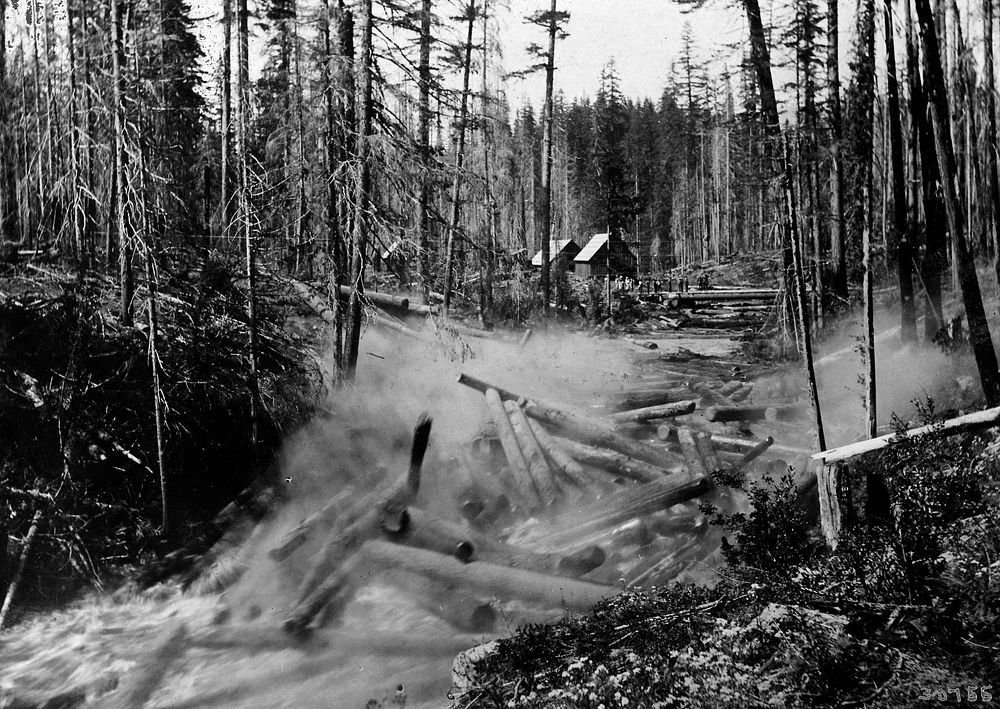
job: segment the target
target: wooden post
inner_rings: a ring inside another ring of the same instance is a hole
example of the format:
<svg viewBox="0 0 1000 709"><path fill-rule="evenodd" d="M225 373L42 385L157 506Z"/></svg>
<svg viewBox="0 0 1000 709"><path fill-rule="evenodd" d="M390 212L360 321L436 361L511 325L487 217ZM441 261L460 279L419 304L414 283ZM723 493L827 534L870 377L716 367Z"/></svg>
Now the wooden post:
<svg viewBox="0 0 1000 709"><path fill-rule="evenodd" d="M817 469L817 486L819 501L821 527L826 541L832 550L836 548L841 527L841 510L838 495L838 487L840 468L838 463L824 463Z"/></svg>

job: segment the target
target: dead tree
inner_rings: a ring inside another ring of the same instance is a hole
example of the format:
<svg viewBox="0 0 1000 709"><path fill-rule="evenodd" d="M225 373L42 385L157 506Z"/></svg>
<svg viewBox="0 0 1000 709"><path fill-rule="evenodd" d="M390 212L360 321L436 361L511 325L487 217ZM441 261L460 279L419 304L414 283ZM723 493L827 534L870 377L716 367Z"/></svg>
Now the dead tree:
<svg viewBox="0 0 1000 709"><path fill-rule="evenodd" d="M971 342L987 403L992 406L1000 403L1000 373L987 321L973 256L970 251L963 212L962 183L958 174L951 136L950 113L933 14L928 0L915 0L923 48L923 60L927 84L935 147L948 223L958 263L958 274L968 321Z"/></svg>

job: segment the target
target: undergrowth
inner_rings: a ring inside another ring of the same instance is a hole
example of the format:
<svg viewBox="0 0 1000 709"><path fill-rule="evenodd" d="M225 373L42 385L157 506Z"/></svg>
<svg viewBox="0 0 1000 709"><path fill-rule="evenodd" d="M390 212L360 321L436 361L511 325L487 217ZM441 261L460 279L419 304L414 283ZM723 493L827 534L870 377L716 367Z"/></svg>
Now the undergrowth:
<svg viewBox="0 0 1000 709"><path fill-rule="evenodd" d="M1000 687L997 639L1000 635L1000 524L997 520L1000 443L985 435L927 436L907 440L862 458L842 473L846 524L835 551L822 544L814 511L804 505L791 470L781 476L729 477L727 483L744 488L752 506L748 513L726 514L704 506L725 533L723 582L711 590L678 585L625 592L600 604L589 615L550 626L530 626L499 642L470 667L455 707L616 707L879 706L886 707L930 705L960 687ZM865 480L874 474L885 480L891 519L866 517ZM936 420L932 401L921 406L926 421Z"/></svg>

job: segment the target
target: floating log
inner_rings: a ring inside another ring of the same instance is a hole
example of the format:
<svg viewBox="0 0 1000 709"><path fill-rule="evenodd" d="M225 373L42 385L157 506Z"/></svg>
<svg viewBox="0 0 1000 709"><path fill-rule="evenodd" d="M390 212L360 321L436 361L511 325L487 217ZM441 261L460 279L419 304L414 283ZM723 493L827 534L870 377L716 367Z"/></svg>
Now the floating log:
<svg viewBox="0 0 1000 709"><path fill-rule="evenodd" d="M692 431L686 427L680 427L677 431L678 442L687 464L692 472L698 476L707 477L710 472L702 458Z"/></svg>
<svg viewBox="0 0 1000 709"><path fill-rule="evenodd" d="M720 450L743 453L753 449L761 443L761 439L739 437L713 433L712 441L716 448ZM775 443L769 447L771 452L792 457L805 457L814 455L811 450Z"/></svg>
<svg viewBox="0 0 1000 709"><path fill-rule="evenodd" d="M397 570L387 570L379 574L381 578L408 595L420 607L445 621L454 628L468 633L485 633L494 629L498 619L498 614L491 603L475 594L471 594L447 584L444 584L410 572Z"/></svg>
<svg viewBox="0 0 1000 709"><path fill-rule="evenodd" d="M16 570L7 588L3 604L0 608L0 629L2 629L7 618L23 576L42 518L42 509L36 509L30 527L23 541Z"/></svg>
<svg viewBox="0 0 1000 709"><path fill-rule="evenodd" d="M715 405L727 405L730 403L726 397L718 393L712 389L704 382L693 382L690 386L691 390L700 396L702 404Z"/></svg>
<svg viewBox="0 0 1000 709"><path fill-rule="evenodd" d="M603 598L615 595L617 591L612 587L482 562L463 563L451 557L420 549L412 549L386 542L370 541L363 546L360 553L370 569L398 569L415 573L432 580L471 592L485 594L503 601L515 600L545 607L562 608L579 611L586 611Z"/></svg>
<svg viewBox="0 0 1000 709"><path fill-rule="evenodd" d="M285 626L291 629L299 629L306 626L325 603L343 583L334 583L318 596L314 593L331 573L350 556L353 551L368 539L378 535L381 529L389 528L388 519L394 517L402 524L401 517L406 505L415 497L419 489L420 473L430 434L431 418L422 413L414 431L409 468L406 474L389 486L388 490L379 490L365 497L355 506L345 512L335 526L331 537L323 547L299 588L297 603L290 613Z"/></svg>
<svg viewBox="0 0 1000 709"><path fill-rule="evenodd" d="M506 402L504 405L521 450L528 464L528 469L542 503L549 505L553 504L562 494L553 472L549 467L544 452L533 433L526 416L521 408L513 402Z"/></svg>
<svg viewBox="0 0 1000 709"><path fill-rule="evenodd" d="M519 341L518 346L518 350L523 350L531 338L533 333L532 329L528 327L525 331Z"/></svg>
<svg viewBox="0 0 1000 709"><path fill-rule="evenodd" d="M471 530L467 531L457 524L445 524L411 505L403 511L400 526L393 528L383 528L384 535L391 541L397 543L453 556L463 562L471 561L475 552L475 544L469 539Z"/></svg>
<svg viewBox="0 0 1000 709"><path fill-rule="evenodd" d="M828 464L836 461L845 460L877 450L895 445L911 438L926 435L938 435L949 436L996 427L1000 424L1000 406L949 419L943 422L914 428L900 434L894 433L826 450L812 455L814 460L823 460Z"/></svg>
<svg viewBox="0 0 1000 709"><path fill-rule="evenodd" d="M269 551L269 557L276 561L282 561L293 553L308 540L313 533L321 533L333 527L336 520L346 509L353 494L353 490L342 490L335 495L318 511L301 522L284 536L279 544Z"/></svg>
<svg viewBox="0 0 1000 709"><path fill-rule="evenodd" d="M704 495L714 486L707 477L696 477L683 482L677 482L682 476L673 477L635 486L606 496L564 517L558 527L545 530L539 533L539 539L549 546L574 545L592 535L605 531L636 518L646 516Z"/></svg>
<svg viewBox="0 0 1000 709"><path fill-rule="evenodd" d="M518 402L527 401L527 398L489 383L467 374L463 373L458 376L458 383L476 390L484 394L490 389L494 389L503 401L511 401Z"/></svg>
<svg viewBox="0 0 1000 709"><path fill-rule="evenodd" d="M720 422L737 421L753 421L766 420L771 422L791 419L806 412L799 404L769 404L767 405L737 405L708 407L705 412L706 418L710 421Z"/></svg>
<svg viewBox="0 0 1000 709"><path fill-rule="evenodd" d="M610 449L634 458L656 465L660 465L666 462L664 453L657 449L630 439L614 431L610 423L600 422L567 412L540 406L533 403L524 408L527 415L557 428L567 437L588 444Z"/></svg>
<svg viewBox="0 0 1000 709"><path fill-rule="evenodd" d="M632 457L610 450L591 446L571 440L563 440L562 444L570 455L580 463L603 469L619 476L645 483L660 480L673 474L684 472L684 468L677 466L666 469ZM662 457L667 457L665 451Z"/></svg>
<svg viewBox="0 0 1000 709"><path fill-rule="evenodd" d="M537 507L539 499L529 468L529 464L521 448L499 393L493 389L487 389L485 396L490 415L497 428L497 433L506 457L519 500L527 503L531 509Z"/></svg>
<svg viewBox="0 0 1000 709"><path fill-rule="evenodd" d="M339 613L356 592L355 581L358 558L356 552L340 560L339 565L326 575L321 582L311 588L295 605L286 617L282 624L283 629L290 634L302 633L316 616L322 614L329 616ZM360 539L361 544L353 545L359 548L370 535L366 535L365 539Z"/></svg>
<svg viewBox="0 0 1000 709"><path fill-rule="evenodd" d="M694 434L694 440L699 455L707 470L711 472L719 469L721 466L718 456L712 444L709 434L702 432L698 432Z"/></svg>
<svg viewBox="0 0 1000 709"><path fill-rule="evenodd" d="M693 413L696 408L696 402L692 400L683 400L660 405L640 408L612 414L607 418L616 423L626 423L630 422L643 423L660 419Z"/></svg>
<svg viewBox="0 0 1000 709"><path fill-rule="evenodd" d="M467 528L460 524L438 517L419 508L409 507L408 511L410 524L425 538L435 538L451 542L437 545L447 554L455 557L462 561L484 561L489 563L563 576L575 577L597 568L604 560L604 551L599 547L591 546L581 553L567 555L559 553L541 553L501 542L486 534ZM466 559L447 550L456 542L465 543L472 551ZM439 550L421 545L414 545L434 551Z"/></svg>
<svg viewBox="0 0 1000 709"><path fill-rule="evenodd" d="M102 706L112 709L141 709L156 690L170 666L184 652L188 630L183 622L177 621L169 624L160 632L151 653L139 660L122 681L117 689Z"/></svg>
<svg viewBox="0 0 1000 709"><path fill-rule="evenodd" d="M587 487L592 481L580 463L573 459L570 455L545 429L542 424L531 419L527 419L532 432L553 467L575 486L582 489Z"/></svg>
<svg viewBox="0 0 1000 709"><path fill-rule="evenodd" d="M745 452L739 460L731 466L731 470L736 471L740 471L770 448L774 443L773 437L769 436Z"/></svg>

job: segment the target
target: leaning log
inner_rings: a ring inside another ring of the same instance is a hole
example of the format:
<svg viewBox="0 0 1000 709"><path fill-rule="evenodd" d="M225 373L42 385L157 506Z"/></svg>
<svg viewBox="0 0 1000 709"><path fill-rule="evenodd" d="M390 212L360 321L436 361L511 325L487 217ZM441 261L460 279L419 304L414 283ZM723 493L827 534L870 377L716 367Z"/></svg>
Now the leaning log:
<svg viewBox="0 0 1000 709"><path fill-rule="evenodd" d="M675 476L671 478L635 486L606 496L564 517L557 528L548 529L539 533L539 539L549 546L572 546L588 541L588 537L607 531L630 520L652 514L701 496L711 490L713 485L707 477L693 477L684 482L677 482L683 476Z"/></svg>
<svg viewBox="0 0 1000 709"><path fill-rule="evenodd" d="M317 556L316 560L299 587L297 604L290 613L286 626L296 629L308 624L315 613L322 609L323 603L317 601L314 592L334 570L348 558L354 550L367 540L378 535L391 518L399 519L403 510L415 497L419 489L420 473L429 438L431 419L422 413L414 432L409 469L406 474L389 486L388 490L380 490L367 496L345 513L335 526L331 537Z"/></svg>
<svg viewBox="0 0 1000 709"><path fill-rule="evenodd" d="M566 450L577 462L602 469L619 476L645 483L663 479L677 473L685 472L684 468L675 465L668 469L607 449L591 446L571 440L560 441ZM663 458L667 457L664 452Z"/></svg>
<svg viewBox="0 0 1000 709"><path fill-rule="evenodd" d="M269 557L276 561L282 561L293 553L308 540L310 536L321 534L333 527L337 519L349 506L349 501L353 494L353 490L342 490L335 495L318 511L302 521L285 535L276 547L269 551Z"/></svg>
<svg viewBox="0 0 1000 709"><path fill-rule="evenodd" d="M686 427L681 427L677 429L678 442L687 464L692 472L699 476L707 477L710 471L703 459L699 450L692 431Z"/></svg>
<svg viewBox="0 0 1000 709"><path fill-rule="evenodd" d="M704 432L698 432L694 434L694 440L699 454L707 470L710 472L720 469L721 465L718 456L711 442L710 435Z"/></svg>
<svg viewBox="0 0 1000 709"><path fill-rule="evenodd" d="M42 509L37 509L34 514L30 527L24 539L15 572L7 588L3 604L0 608L0 629L2 629L11 608L23 576L42 517Z"/></svg>
<svg viewBox="0 0 1000 709"><path fill-rule="evenodd" d="M563 608L579 611L586 611L603 598L616 595L617 591L612 587L481 562L463 563L451 557L420 549L407 548L387 542L369 541L362 548L360 554L370 570L397 569L418 574L431 580L447 584L470 592L486 594L504 601L515 600L544 607Z"/></svg>
<svg viewBox="0 0 1000 709"><path fill-rule="evenodd" d="M693 413L696 408L696 402L692 400L686 400L655 406L645 407L621 412L609 415L608 419L616 423L643 423L660 419Z"/></svg>
<svg viewBox="0 0 1000 709"><path fill-rule="evenodd" d="M873 451L892 446L913 438L926 435L950 436L968 432L977 431L1000 426L1000 406L949 419L942 423L932 424L911 429L900 434L894 433L826 450L812 455L813 459L824 460L827 464L856 457Z"/></svg>
<svg viewBox="0 0 1000 709"><path fill-rule="evenodd" d="M731 466L731 470L736 471L741 471L754 460L768 450L774 443L773 437L769 436L745 452L738 461Z"/></svg>
<svg viewBox="0 0 1000 709"><path fill-rule="evenodd" d="M505 402L504 406L506 410L512 428L521 450L528 464L528 470L541 500L545 504L550 505L557 501L562 494L553 472L549 466L542 448L537 440L523 411L515 402Z"/></svg>
<svg viewBox="0 0 1000 709"><path fill-rule="evenodd" d="M525 413L532 418L555 427L567 437L591 445L607 448L655 465L666 463L664 454L659 450L628 438L614 431L609 423L601 422L571 413L530 403L525 408Z"/></svg>
<svg viewBox="0 0 1000 709"><path fill-rule="evenodd" d="M582 465L572 458L562 445L551 436L541 423L531 419L527 419L532 432L553 467L571 483L578 488L585 489L593 481L584 469Z"/></svg>
<svg viewBox="0 0 1000 709"><path fill-rule="evenodd" d="M467 374L463 373L458 376L458 383L485 394L490 389L494 389L503 401L512 401L517 402L528 401L527 397L515 393L492 384Z"/></svg>
<svg viewBox="0 0 1000 709"><path fill-rule="evenodd" d="M518 497L532 508L536 507L539 499L530 471L528 461L521 448L500 395L495 389L486 389L485 398L491 418L496 426L499 439L509 466Z"/></svg>

